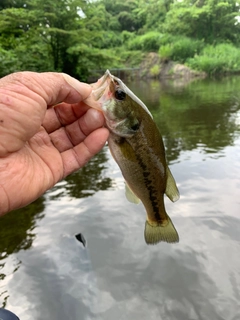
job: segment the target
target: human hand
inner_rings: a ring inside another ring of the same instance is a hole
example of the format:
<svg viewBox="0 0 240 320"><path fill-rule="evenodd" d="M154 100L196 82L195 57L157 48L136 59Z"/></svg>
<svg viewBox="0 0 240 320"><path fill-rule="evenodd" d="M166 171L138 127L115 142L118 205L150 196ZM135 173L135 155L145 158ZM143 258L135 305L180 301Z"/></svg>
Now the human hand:
<svg viewBox="0 0 240 320"><path fill-rule="evenodd" d="M102 127L104 123L104 118L102 113L87 106L84 102L91 92L91 87L72 78L66 74L56 73L19 72L5 77L0 80L0 209L0 215L12 210L26 205L36 199L62 179L83 166L97 153L102 149L108 137L109 133L107 129Z"/></svg>

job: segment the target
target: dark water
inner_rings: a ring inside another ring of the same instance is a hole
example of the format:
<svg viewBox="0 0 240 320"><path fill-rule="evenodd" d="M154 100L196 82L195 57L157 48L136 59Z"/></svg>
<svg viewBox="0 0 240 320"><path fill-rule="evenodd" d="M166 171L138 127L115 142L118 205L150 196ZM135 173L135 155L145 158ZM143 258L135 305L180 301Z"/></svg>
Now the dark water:
<svg viewBox="0 0 240 320"><path fill-rule="evenodd" d="M145 221L145 213L142 205L136 206L125 199L123 178L108 151L107 147L84 168L60 183L32 205L3 217L0 221L0 307L5 307L16 313L23 320L41 319L77 320L86 319L121 320L125 319L138 320L146 319L181 320L213 319L232 320L240 319L240 97L240 77L233 77L221 80L203 80L184 85L180 83L131 83L131 88L150 108L163 136L170 166L181 192L181 199L173 204L166 198L166 207L180 235L180 243L172 245L161 243L155 246L147 246L144 241L143 232ZM74 236L81 232L87 240L86 249Z"/></svg>

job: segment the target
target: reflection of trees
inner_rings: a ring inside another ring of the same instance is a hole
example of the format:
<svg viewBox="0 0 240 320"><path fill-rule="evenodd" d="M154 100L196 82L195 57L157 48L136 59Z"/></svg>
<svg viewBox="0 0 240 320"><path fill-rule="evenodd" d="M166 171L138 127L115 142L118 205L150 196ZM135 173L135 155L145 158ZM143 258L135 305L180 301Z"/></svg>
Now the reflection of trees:
<svg viewBox="0 0 240 320"><path fill-rule="evenodd" d="M107 167L103 164L107 161L107 157L104 149L88 162L89 163L79 170L66 178L67 183L64 187L63 193L58 193L57 195L51 196L51 199L60 197L66 193L72 197L79 198L87 197L92 195L96 192L100 190L105 190L111 187L111 179L104 176L104 171Z"/></svg>
<svg viewBox="0 0 240 320"><path fill-rule="evenodd" d="M0 218L0 259L5 257L10 254L18 251L22 249L26 250L30 248L35 237L34 230L37 220L43 218L43 214L40 213L44 210L44 198L40 197L36 201L25 207L11 212L7 214Z"/></svg>
<svg viewBox="0 0 240 320"><path fill-rule="evenodd" d="M6 258L13 253L17 252L22 249L26 250L30 248L36 235L35 236L34 229L38 219L42 219L44 215L42 213L44 209L44 198L40 197L36 201L25 207L11 212L7 214L0 218L0 280L3 280L9 272L14 273L18 269L21 262L19 261L13 268L13 270L4 270L5 264L7 260ZM0 292L0 296L2 301L2 305L1 307L5 307L7 303L8 295L7 290Z"/></svg>
<svg viewBox="0 0 240 320"><path fill-rule="evenodd" d="M158 89L155 81L152 89L147 87L152 83L145 83L145 91L141 87L141 92L133 86L132 89L146 103L153 114L154 118L158 125L162 134L167 152L168 159L171 160L177 159L182 150L191 150L200 146L207 153L214 153L234 143L235 134L239 129L234 116L240 108L240 97L239 93L240 81L240 77L232 77L216 81L206 79L193 82L185 86L175 88L171 82L167 83L158 83ZM144 92L154 94L154 100L144 96Z"/></svg>

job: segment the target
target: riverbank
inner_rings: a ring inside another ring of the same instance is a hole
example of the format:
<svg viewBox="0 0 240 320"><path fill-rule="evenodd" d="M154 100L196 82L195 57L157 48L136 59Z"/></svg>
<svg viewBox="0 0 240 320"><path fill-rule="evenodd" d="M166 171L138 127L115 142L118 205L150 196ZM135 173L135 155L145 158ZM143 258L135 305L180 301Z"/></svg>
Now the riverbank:
<svg viewBox="0 0 240 320"><path fill-rule="evenodd" d="M168 79L184 78L188 79L189 78L203 78L207 77L207 73L199 71L193 70L185 65L167 59L163 60L160 57L157 53L152 52L147 55L143 61L140 66L139 73L139 77L144 79L163 79L170 78Z"/></svg>
<svg viewBox="0 0 240 320"><path fill-rule="evenodd" d="M140 64L138 68L137 67L133 68L128 67L116 69L117 68L110 68L111 73L121 79L137 79L135 78L144 79L157 79L161 80L166 79L181 79L186 80L197 78L204 78L208 76L206 72L194 70L185 65L171 60L166 59L162 60L158 54L154 52L149 52L145 57ZM104 74L105 70L92 70L88 79L88 82L91 83L98 79Z"/></svg>

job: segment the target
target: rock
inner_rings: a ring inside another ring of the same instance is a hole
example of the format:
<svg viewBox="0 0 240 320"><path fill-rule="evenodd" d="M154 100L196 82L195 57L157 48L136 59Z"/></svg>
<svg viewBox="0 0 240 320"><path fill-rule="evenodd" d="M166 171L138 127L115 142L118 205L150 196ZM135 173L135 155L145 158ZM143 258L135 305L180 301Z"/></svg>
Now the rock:
<svg viewBox="0 0 240 320"><path fill-rule="evenodd" d="M208 75L204 72L200 72L195 70L190 69L190 68L182 64L177 63L173 61L167 60L161 61L161 60L158 54L154 52L150 52L145 58L141 64L140 67L140 77L145 78L153 78L158 79L169 78L173 79L178 78L192 78L199 77L203 78L207 76Z"/></svg>

